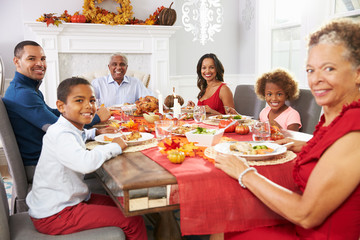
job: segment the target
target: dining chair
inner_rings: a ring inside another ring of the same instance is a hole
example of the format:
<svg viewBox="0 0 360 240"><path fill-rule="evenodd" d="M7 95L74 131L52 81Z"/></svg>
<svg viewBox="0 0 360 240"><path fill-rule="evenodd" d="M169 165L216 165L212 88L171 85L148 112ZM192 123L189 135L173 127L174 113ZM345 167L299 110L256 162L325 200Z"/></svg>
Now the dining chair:
<svg viewBox="0 0 360 240"><path fill-rule="evenodd" d="M22 239L30 240L99 240L97 239L106 240L125 240L125 236L121 228L115 227L108 227L92 229L70 234L64 235L50 235L39 233L35 228L27 212L19 213L13 215L9 215L9 207L6 193L3 181L0 174L0 240L24 240Z"/></svg>
<svg viewBox="0 0 360 240"><path fill-rule="evenodd" d="M8 115L6 108L3 101L2 97L0 95L0 139L2 143L9 170L12 177L13 183L11 207L11 213L23 212L28 210L25 200L26 197L31 188L31 184L28 182L27 177L23 163L18 146Z"/></svg>
<svg viewBox="0 0 360 240"><path fill-rule="evenodd" d="M5 70L3 61L0 55L0 96L4 96L5 86Z"/></svg>
<svg viewBox="0 0 360 240"><path fill-rule="evenodd" d="M299 112L301 119L302 126L300 130L300 132L308 133L309 134L313 134L315 127L318 123L320 118L321 110L322 108L316 102L311 92L311 90L307 89L300 89L299 99L294 100L286 103L289 105L293 108Z"/></svg>
<svg viewBox="0 0 360 240"><path fill-rule="evenodd" d="M257 119L259 118L259 114L261 111L265 106L265 101L258 99L258 98L254 90L254 85L238 85L235 90L234 94L234 98L235 110L242 115L251 116Z"/></svg>

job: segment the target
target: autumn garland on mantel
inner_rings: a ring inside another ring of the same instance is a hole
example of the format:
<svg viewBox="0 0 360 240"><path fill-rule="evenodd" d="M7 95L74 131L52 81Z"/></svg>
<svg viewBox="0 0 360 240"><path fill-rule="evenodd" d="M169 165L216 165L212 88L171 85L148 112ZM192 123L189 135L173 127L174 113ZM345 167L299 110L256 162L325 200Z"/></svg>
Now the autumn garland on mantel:
<svg viewBox="0 0 360 240"><path fill-rule="evenodd" d="M95 0L84 0L83 10L83 14L86 18L88 22L94 23L98 23L112 25L126 24L132 17L133 13L131 4L130 0L114 0L121 6L116 8L118 12L118 14L113 13L99 7L95 7ZM97 0L98 5L99 4L105 0Z"/></svg>
<svg viewBox="0 0 360 240"><path fill-rule="evenodd" d="M158 7L154 13L148 17L145 21L132 17L133 13L131 4L131 0L114 0L121 6L117 8L118 14L113 13L106 10L102 8L95 6L95 2L100 3L105 0L84 0L83 11L82 15L77 11L73 16L77 15L81 16L84 15L87 23L93 23L113 25L122 25L126 24L137 25L159 25L159 15L162 10L165 9L164 6ZM46 13L35 21L44 22L49 26L51 24L58 26L63 22L74 22L69 20L73 17L71 16L66 9L63 14L59 17L55 15L55 13L46 14Z"/></svg>

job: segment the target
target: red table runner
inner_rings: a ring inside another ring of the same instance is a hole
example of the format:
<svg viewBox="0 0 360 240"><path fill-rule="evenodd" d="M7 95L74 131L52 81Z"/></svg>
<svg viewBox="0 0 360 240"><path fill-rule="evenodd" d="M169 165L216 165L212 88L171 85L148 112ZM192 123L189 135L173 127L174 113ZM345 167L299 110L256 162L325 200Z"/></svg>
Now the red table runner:
<svg viewBox="0 0 360 240"><path fill-rule="evenodd" d="M154 148L142 151L145 155L152 159L173 174L177 179L179 190L180 212L180 222L182 235L200 235L217 233L222 232L243 231L259 227L276 225L287 221L273 212L254 196L251 192L242 188L237 181L216 168L210 162L199 157L189 157L181 164L172 164L165 156L161 154L157 148ZM294 190L296 189L292 176L293 160L284 164L264 166L256 166L258 172L273 181L289 189ZM251 134L247 135L227 134L225 136L239 140L246 141L251 140Z"/></svg>

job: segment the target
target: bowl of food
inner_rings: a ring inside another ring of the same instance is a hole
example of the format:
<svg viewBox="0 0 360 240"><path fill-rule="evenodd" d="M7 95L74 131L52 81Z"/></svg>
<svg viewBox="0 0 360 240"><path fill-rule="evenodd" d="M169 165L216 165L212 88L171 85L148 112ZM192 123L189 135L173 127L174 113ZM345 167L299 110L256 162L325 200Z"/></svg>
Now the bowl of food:
<svg viewBox="0 0 360 240"><path fill-rule="evenodd" d="M153 113L144 113L143 116L145 120L149 123L154 123L156 121L160 120L160 116Z"/></svg>
<svg viewBox="0 0 360 240"><path fill-rule="evenodd" d="M195 145L200 146L207 146L205 147L213 146L220 142L222 135L223 137L224 131L223 131L216 129L211 129L199 127L196 128L196 129L185 133L185 137L186 136L188 141L196 143Z"/></svg>

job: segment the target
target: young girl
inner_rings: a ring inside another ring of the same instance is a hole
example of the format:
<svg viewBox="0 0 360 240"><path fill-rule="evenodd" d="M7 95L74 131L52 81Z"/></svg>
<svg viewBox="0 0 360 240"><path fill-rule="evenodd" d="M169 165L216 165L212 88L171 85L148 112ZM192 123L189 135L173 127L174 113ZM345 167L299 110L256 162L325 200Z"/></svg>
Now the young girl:
<svg viewBox="0 0 360 240"><path fill-rule="evenodd" d="M81 78L70 78L61 82L58 88L56 105L61 115L57 122L49 127L43 139L43 145L39 161L36 168L31 192L27 195L26 202L29 207L29 213L36 229L42 233L54 235L68 234L89 229L113 226L121 228L124 232L127 239L147 239L145 226L141 216L131 217L125 217L109 196L90 193L89 189L84 181L84 174L92 172L99 168L104 162L121 153L127 146L122 138L115 138L112 143L96 147L90 151L86 150L85 140L94 138L96 129L84 130L84 125L91 122L96 112L96 103L94 91L89 82Z"/></svg>
<svg viewBox="0 0 360 240"><path fill-rule="evenodd" d="M297 99L299 94L298 84L288 72L284 70L280 69L275 69L274 71L263 74L257 81L255 87L255 92L259 98L266 101L268 105L261 111L259 117L260 121L269 121L271 126L276 126L283 129L298 131L301 127L300 115L296 110L291 107L287 106L285 103L286 100L290 100Z"/></svg>

